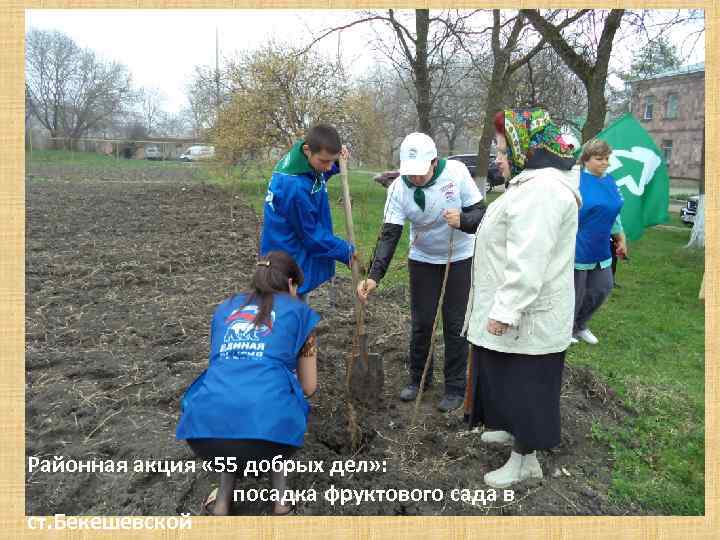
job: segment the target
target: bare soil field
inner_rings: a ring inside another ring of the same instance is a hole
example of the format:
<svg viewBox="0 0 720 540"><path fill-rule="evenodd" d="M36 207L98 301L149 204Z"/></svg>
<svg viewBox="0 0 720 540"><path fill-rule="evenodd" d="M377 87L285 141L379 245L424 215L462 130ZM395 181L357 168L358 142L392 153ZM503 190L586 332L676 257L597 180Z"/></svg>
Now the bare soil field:
<svg viewBox="0 0 720 540"><path fill-rule="evenodd" d="M193 459L189 448L174 437L181 394L207 364L209 321L217 303L248 285L257 251L258 217L243 200L217 187L192 181L192 171L125 173L70 168L36 169L26 185L26 457L106 460ZM380 292L368 309L369 349L384 358L385 384L375 403L357 410L362 445L352 451L347 429L344 378L354 327L353 302L349 280L337 279L334 296L329 285L315 292L308 302L324 317L319 328L319 391L312 399L311 420L305 446L293 459L324 461L325 471L290 475L290 488L317 491L319 500L300 505L300 515L561 515L642 514L639 508L615 506L607 497L612 468L608 449L591 437L592 424L611 425L629 413L619 406L613 393L585 369L567 366L562 394L562 445L539 456L546 478L518 486L514 500L475 505L450 499L452 489L484 489L483 474L503 464L509 450L482 446L477 432L468 432L461 413L442 414L435 409L441 396L442 361L436 361L436 385L426 393L417 426L410 425L414 405L400 402L396 396L407 380L405 365L409 335L409 303L403 291ZM30 515L157 515L198 514L201 502L218 480L214 473L82 473L40 472L26 472L26 512ZM321 495L333 485L339 489L442 489L445 495L441 502L369 502L330 505ZM329 476L332 460L385 460L385 471ZM269 503L236 503L236 515L267 515ZM236 489L269 488L269 478L240 478ZM442 360L442 344L436 358Z"/></svg>

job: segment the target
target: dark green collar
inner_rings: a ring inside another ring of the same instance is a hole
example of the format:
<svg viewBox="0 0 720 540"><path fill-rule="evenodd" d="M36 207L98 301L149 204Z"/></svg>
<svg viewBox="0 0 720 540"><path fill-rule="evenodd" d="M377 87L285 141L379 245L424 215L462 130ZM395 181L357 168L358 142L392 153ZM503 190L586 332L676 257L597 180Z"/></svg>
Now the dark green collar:
<svg viewBox="0 0 720 540"><path fill-rule="evenodd" d="M290 150L275 166L274 172L292 175L310 175L314 180L311 193L315 193L321 189L325 183L325 178L323 174L314 170L309 163L308 159L302 149L304 142L301 140L294 144Z"/></svg>
<svg viewBox="0 0 720 540"><path fill-rule="evenodd" d="M406 176L402 176L403 181L408 188L415 188L413 198L423 212L425 209L425 197L424 190L435 184L438 178L442 173L446 165L446 159L439 159L433 175L429 181L424 186L418 186L412 183Z"/></svg>
<svg viewBox="0 0 720 540"><path fill-rule="evenodd" d="M310 173L314 172L308 161L308 160L302 149L304 142L301 140L294 144L290 150L275 166L274 172L296 175Z"/></svg>

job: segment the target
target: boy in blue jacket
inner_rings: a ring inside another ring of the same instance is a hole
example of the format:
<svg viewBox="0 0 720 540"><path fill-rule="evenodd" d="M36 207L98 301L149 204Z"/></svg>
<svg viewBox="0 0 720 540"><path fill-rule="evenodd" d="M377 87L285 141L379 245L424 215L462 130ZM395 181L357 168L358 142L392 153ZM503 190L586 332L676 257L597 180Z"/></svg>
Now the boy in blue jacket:
<svg viewBox="0 0 720 540"><path fill-rule="evenodd" d="M339 172L338 158L348 159L348 151L342 144L338 133L332 126L319 124L309 130L304 140L297 142L276 166L272 174L264 205L264 219L260 245L260 256L276 250L284 251L291 255L302 269L305 279L297 293L300 298L335 276L335 260L349 265L354 252L354 246L334 234L326 184L330 177Z"/></svg>

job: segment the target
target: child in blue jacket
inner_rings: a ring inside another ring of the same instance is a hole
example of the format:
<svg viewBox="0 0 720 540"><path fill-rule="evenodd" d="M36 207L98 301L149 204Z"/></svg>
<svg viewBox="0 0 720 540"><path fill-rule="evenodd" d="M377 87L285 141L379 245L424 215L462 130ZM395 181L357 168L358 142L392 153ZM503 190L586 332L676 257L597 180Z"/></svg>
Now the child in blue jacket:
<svg viewBox="0 0 720 540"><path fill-rule="evenodd" d="M220 489L213 491L203 505L203 511L217 515L228 515L231 507L236 474L242 474L247 461L272 460L277 454L287 458L303 445L310 407L305 396L313 394L317 386L316 352L314 333L319 317L307 304L297 299L297 289L303 285L303 272L288 254L275 251L267 254L257 265L250 292L237 294L220 304L214 314L211 325L209 366L187 390L182 400L182 414L176 432L177 439L186 441L196 455L221 468ZM293 508L284 503L285 479L283 472L273 471L272 476L274 513L282 516Z"/></svg>
<svg viewBox="0 0 720 540"><path fill-rule="evenodd" d="M330 177L339 172L338 158L347 159L348 155L335 128L320 124L311 128L304 140L297 142L284 158L280 160L273 171L264 205L264 219L260 245L260 255L276 250L285 251L295 259L304 273L305 280L297 292L301 298L333 277L335 273L335 260L349 265L354 251L353 246L334 234L326 184Z"/></svg>

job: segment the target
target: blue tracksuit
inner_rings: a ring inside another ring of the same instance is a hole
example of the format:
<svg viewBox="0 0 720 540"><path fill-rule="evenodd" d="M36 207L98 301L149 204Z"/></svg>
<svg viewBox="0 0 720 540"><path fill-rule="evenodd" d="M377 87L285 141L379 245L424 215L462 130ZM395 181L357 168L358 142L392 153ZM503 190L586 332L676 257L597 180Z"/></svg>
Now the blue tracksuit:
<svg viewBox="0 0 720 540"><path fill-rule="evenodd" d="M334 235L326 185L328 179L340 171L336 163L330 172L318 173L311 168L306 157L302 152L303 141L299 141L277 165L272 175L264 205L264 219L259 254L264 255L270 251L281 250L291 255L304 272L304 283L297 292L305 295L335 275L335 261L349 262L353 249L349 243Z"/></svg>

